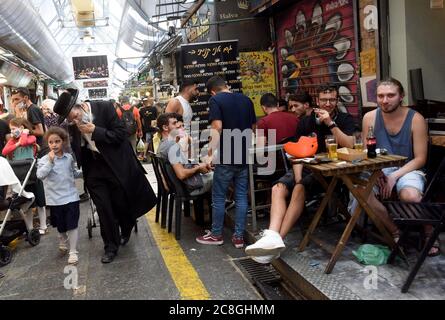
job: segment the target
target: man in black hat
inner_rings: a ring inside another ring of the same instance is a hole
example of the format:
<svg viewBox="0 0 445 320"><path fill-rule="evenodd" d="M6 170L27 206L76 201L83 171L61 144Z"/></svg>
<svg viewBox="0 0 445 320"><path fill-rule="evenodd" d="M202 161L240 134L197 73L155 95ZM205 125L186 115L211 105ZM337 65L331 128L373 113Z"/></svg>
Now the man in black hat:
<svg viewBox="0 0 445 320"><path fill-rule="evenodd" d="M156 196L153 191L145 176L145 171L137 159L127 139L127 133L123 122L119 120L111 101L94 101L80 104L76 104L78 91L74 89L69 89L61 94L54 107L54 111L60 115L59 122L61 122L66 118L70 124L75 125L73 138L81 147L79 162L83 169L84 178L92 199L96 206L100 222L101 233L104 243L105 254L102 258L102 263L109 263L113 261L118 251L119 245L125 245L129 240L131 232L137 218L148 212L156 203Z"/></svg>

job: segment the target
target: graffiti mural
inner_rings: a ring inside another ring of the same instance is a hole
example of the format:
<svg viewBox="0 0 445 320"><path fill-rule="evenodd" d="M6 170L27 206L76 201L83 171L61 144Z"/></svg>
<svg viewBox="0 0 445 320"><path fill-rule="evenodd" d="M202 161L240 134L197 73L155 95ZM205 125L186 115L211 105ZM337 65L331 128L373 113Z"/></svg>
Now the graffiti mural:
<svg viewBox="0 0 445 320"><path fill-rule="evenodd" d="M276 16L278 48L279 76L281 91L281 95L291 94L303 91L307 91L314 96L318 86L325 83L335 84L339 87L341 107L345 107L347 111L355 115L358 115L357 94L357 66L355 48L353 11L352 0L306 0L298 3L288 10Z"/></svg>

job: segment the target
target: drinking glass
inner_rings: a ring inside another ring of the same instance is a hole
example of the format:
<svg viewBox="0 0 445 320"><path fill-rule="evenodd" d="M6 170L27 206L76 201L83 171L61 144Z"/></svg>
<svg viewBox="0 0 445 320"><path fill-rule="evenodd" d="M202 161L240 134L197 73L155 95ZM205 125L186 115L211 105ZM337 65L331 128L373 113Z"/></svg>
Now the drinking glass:
<svg viewBox="0 0 445 320"><path fill-rule="evenodd" d="M364 148L364 146L361 132L356 132L353 137L354 139L354 149L360 152L363 152Z"/></svg>
<svg viewBox="0 0 445 320"><path fill-rule="evenodd" d="M333 160L334 161L338 160L337 147L338 145L335 136L329 135L331 136L326 136L325 143L326 141L326 147L328 154L329 159Z"/></svg>

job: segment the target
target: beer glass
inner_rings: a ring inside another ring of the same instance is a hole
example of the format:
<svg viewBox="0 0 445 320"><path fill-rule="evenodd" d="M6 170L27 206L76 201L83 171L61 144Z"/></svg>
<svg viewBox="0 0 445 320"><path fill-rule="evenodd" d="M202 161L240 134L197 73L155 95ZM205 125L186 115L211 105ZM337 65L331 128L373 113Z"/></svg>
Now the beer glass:
<svg viewBox="0 0 445 320"><path fill-rule="evenodd" d="M325 139L326 145L326 147L328 154L329 159L334 161L338 160L337 149L337 142L335 136L331 135L327 136L326 137L326 141Z"/></svg>
<svg viewBox="0 0 445 320"><path fill-rule="evenodd" d="M360 132L355 132L353 137L354 139L354 149L360 152L363 152L364 148L363 140L362 137L362 133Z"/></svg>

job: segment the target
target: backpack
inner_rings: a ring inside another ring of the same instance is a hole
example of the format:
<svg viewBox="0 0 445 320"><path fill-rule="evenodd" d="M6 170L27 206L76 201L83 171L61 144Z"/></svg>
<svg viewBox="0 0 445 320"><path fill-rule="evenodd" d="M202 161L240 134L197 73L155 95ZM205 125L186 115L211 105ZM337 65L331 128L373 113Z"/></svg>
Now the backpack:
<svg viewBox="0 0 445 320"><path fill-rule="evenodd" d="M129 136L136 134L137 130L137 123L133 112L134 108L133 106L128 110L126 110L121 107L119 107L122 113L122 121L124 122L127 132Z"/></svg>

